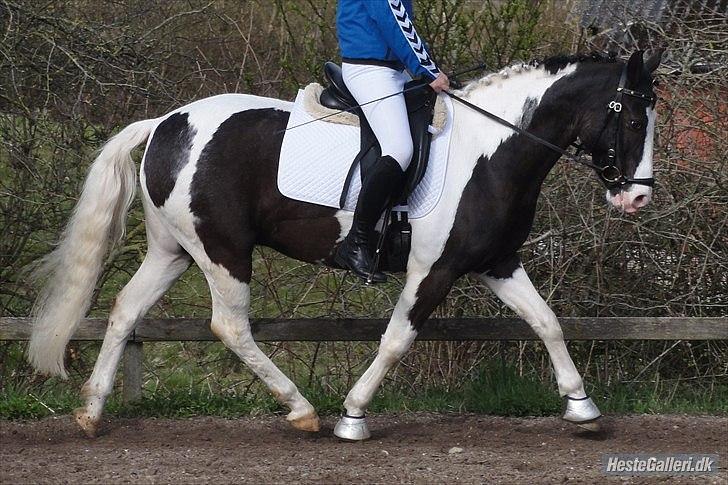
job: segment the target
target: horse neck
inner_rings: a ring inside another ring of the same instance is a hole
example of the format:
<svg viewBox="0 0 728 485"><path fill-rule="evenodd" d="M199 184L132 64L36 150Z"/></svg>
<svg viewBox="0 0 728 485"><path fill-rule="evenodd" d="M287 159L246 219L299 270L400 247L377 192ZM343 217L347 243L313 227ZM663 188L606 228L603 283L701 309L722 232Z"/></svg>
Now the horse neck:
<svg viewBox="0 0 728 485"><path fill-rule="evenodd" d="M576 140L576 125L581 109L578 99L581 95L581 83L573 75L577 65L570 65L554 74L549 73L543 68L535 68L506 77L496 76L487 84L482 80L474 87L465 89L462 93L464 97L473 103L542 138L564 148ZM460 159L478 160L478 165L489 165L490 170L475 170L482 175L489 174L491 185L494 171L502 178L517 178L520 182L507 185L532 191L535 186L539 191L541 183L561 155L556 152L530 140L466 107L459 104L455 112L458 128L454 135L460 146L468 146L471 153L460 155ZM534 184L522 184L524 180ZM494 181L502 184L503 179Z"/></svg>

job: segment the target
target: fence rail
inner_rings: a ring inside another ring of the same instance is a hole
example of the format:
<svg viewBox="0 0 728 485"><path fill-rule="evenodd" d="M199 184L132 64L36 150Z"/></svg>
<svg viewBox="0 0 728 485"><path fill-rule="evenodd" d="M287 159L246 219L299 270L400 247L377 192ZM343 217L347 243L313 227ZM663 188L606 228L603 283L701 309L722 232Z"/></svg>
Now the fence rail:
<svg viewBox="0 0 728 485"><path fill-rule="evenodd" d="M565 317L559 319L566 340L701 340L728 339L728 317ZM378 341L389 320L383 319L322 319L253 319L251 323L254 338L258 341ZM418 334L419 340L534 340L539 339L522 319L515 318L430 318ZM128 340L137 342L152 341L217 341L209 328L209 319L176 318L172 319L143 319ZM27 340L30 334L31 318L0 317L0 340ZM89 318L83 320L72 340L103 340L107 319Z"/></svg>
<svg viewBox="0 0 728 485"><path fill-rule="evenodd" d="M567 317L559 319L566 340L728 340L728 317ZM255 319L250 323L255 341L378 341L386 327L388 320L382 319ZM143 342L180 341L217 341L209 328L209 319L144 319L130 336L124 354L123 377L123 398L126 403L141 399L143 378L142 374ZM538 338L524 321L516 318L431 318L418 333L418 340L442 341L487 340L534 340ZM0 341L24 341L30 337L31 319L19 317L0 317ZM72 340L83 341L102 340L106 329L106 319L89 318L82 321Z"/></svg>

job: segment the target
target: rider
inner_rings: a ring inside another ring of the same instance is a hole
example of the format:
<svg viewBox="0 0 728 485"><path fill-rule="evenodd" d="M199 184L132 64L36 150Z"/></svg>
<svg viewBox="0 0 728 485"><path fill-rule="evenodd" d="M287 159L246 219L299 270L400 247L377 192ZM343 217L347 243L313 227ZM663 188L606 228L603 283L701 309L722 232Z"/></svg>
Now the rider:
<svg viewBox="0 0 728 485"><path fill-rule="evenodd" d="M405 173L413 154L413 147L404 95L400 94L368 104L373 100L402 91L409 78L404 69L412 75L431 80L430 87L438 93L449 88L449 79L438 68L412 24L412 0L339 0L336 19L337 34L342 57L342 71L345 84L361 108L381 148L381 157L369 171L362 184L353 219L351 230L336 250L335 261L369 282L385 282L387 276L373 268L370 235L392 196L404 183Z"/></svg>

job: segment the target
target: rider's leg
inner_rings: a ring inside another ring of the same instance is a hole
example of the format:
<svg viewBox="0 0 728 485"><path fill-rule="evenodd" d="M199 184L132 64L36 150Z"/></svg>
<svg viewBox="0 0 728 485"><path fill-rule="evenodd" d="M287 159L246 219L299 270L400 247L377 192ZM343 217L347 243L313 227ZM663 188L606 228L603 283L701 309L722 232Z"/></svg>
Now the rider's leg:
<svg viewBox="0 0 728 485"><path fill-rule="evenodd" d="M378 283L386 281L386 276L374 268L373 257L374 241L372 241L375 227L390 200L391 194L403 184L404 173L392 157L387 156L377 161L363 181L361 191L359 195L350 231L338 247L335 254L335 261L341 266L350 270L359 277L371 283Z"/></svg>
<svg viewBox="0 0 728 485"><path fill-rule="evenodd" d="M351 270L358 276L370 282L381 282L387 279L373 267L370 238L375 226L394 193L401 187L404 180L404 172L411 161L413 149L404 95L400 94L369 104L373 100L402 91L408 78L402 73L386 67L369 65L344 64L343 71L345 83L359 104L363 104L362 109L381 147L381 157L370 170L362 184L350 232L337 249L335 260L341 265Z"/></svg>
<svg viewBox="0 0 728 485"><path fill-rule="evenodd" d="M377 99L397 93L401 93L406 83L410 78L402 72L384 66L351 64L343 63L342 73L345 83L361 108L381 148L382 157L390 156L398 163L403 171L409 166L413 153L413 147L405 99L403 94L397 94L378 101L372 102Z"/></svg>

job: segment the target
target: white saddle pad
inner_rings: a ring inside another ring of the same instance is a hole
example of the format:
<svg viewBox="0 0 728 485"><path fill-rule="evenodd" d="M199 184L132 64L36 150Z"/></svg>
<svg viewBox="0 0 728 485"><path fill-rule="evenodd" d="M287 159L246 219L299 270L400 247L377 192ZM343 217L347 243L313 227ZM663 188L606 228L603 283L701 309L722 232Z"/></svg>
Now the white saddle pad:
<svg viewBox="0 0 728 485"><path fill-rule="evenodd" d="M329 122L323 120L299 126L314 119L306 110L303 103L304 91L299 89L283 141L280 156L277 180L279 190L285 196L292 199L339 209L339 201L347 173L360 148L359 127ZM427 170L422 180L410 196L407 207L398 207L397 210L407 210L410 218L420 218L426 216L437 204L442 194L453 122L452 105L449 98L444 98L447 109L447 120L441 132L433 136ZM344 209L350 211L354 210L361 185L360 171L358 167L352 180Z"/></svg>

